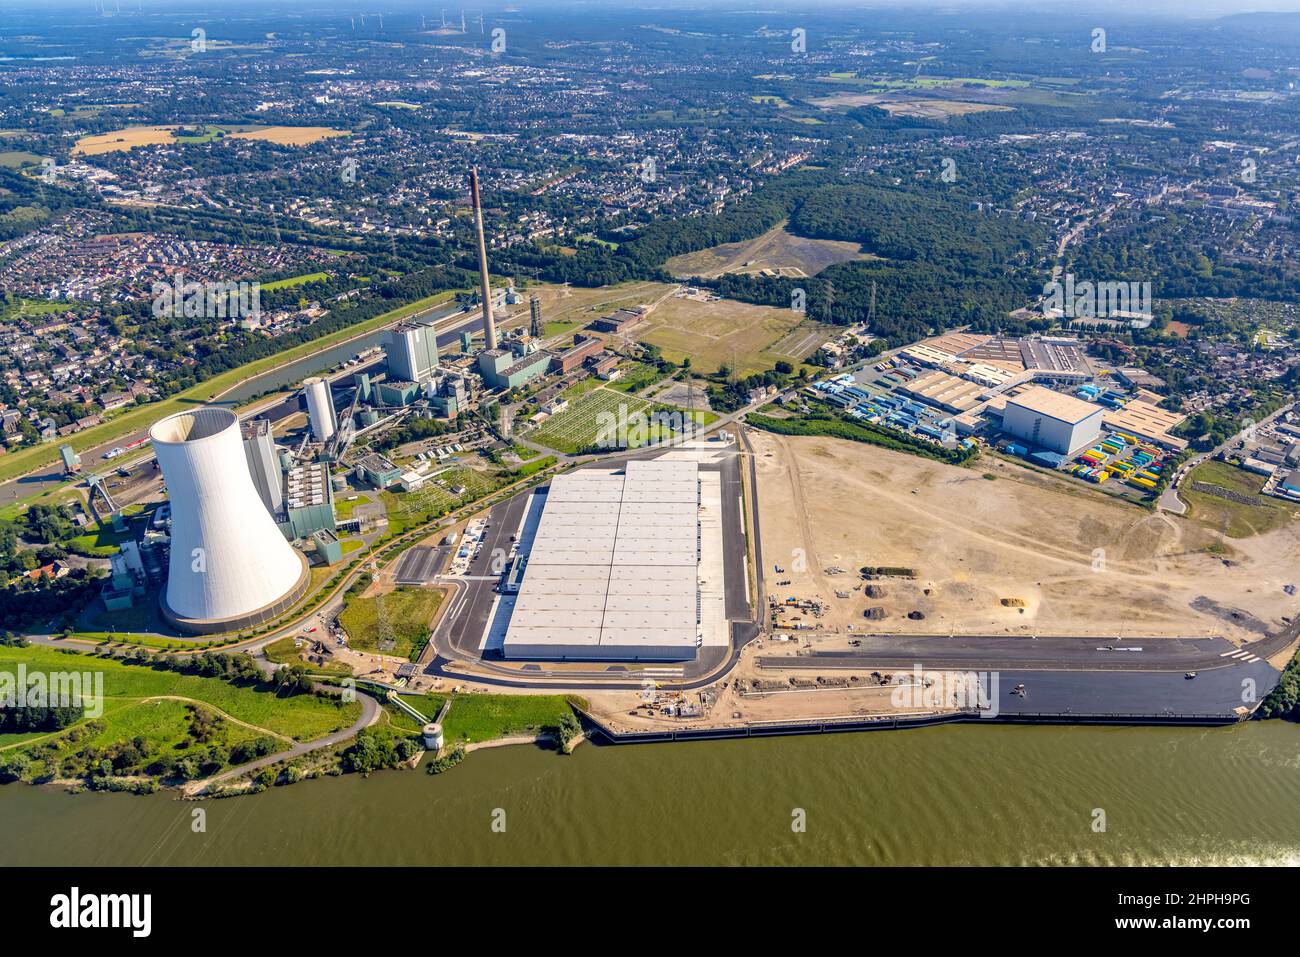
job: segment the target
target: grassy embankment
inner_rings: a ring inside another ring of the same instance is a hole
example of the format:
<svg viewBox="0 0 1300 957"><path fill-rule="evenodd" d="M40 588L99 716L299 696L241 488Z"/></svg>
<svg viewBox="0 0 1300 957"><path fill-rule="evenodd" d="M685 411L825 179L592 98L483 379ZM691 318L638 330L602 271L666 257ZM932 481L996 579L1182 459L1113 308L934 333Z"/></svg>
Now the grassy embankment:
<svg viewBox="0 0 1300 957"><path fill-rule="evenodd" d="M5 764L27 761L26 780L59 775L71 768L95 767L107 749L117 757L112 775L144 774L147 766L191 756L209 766L215 753L243 744L246 755L284 750L294 741L310 741L349 725L358 719L362 706L308 694L284 695L268 685L236 684L220 678L181 674L172 670L122 662L40 646L0 647L0 670L17 678L19 665L26 665L27 672L103 674L103 714L86 717L59 731L0 735L0 757ZM129 746L129 758L121 752ZM225 761L237 763L229 754Z"/></svg>
<svg viewBox="0 0 1300 957"><path fill-rule="evenodd" d="M1212 460L1200 464L1190 471L1179 487L1179 495L1188 505L1190 518L1231 538L1244 538L1274 530L1294 520L1297 510L1296 505L1258 493L1264 482L1263 477L1227 463ZM1245 497L1249 502L1236 501L1193 489L1194 481L1216 486Z"/></svg>
<svg viewBox="0 0 1300 957"><path fill-rule="evenodd" d="M450 747L460 744L479 743L505 737L538 734L558 727L562 719L573 714L570 702L585 709L587 703L579 697L558 695L505 695L472 693L455 695L443 727L445 744ZM438 713L448 696L444 694L403 695L404 701L432 720ZM412 732L421 730L409 715L397 711L391 721L395 728Z"/></svg>

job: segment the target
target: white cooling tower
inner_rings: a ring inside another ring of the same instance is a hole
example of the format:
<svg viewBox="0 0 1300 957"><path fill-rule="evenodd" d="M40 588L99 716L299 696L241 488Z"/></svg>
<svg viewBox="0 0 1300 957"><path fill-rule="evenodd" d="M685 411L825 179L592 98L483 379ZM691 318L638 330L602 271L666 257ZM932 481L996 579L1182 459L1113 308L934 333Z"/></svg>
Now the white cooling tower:
<svg viewBox="0 0 1300 957"><path fill-rule="evenodd" d="M336 417L330 384L324 379L317 377L311 377L304 380L304 389L306 396L312 437L317 442L324 443L334 435L336 427Z"/></svg>
<svg viewBox="0 0 1300 957"><path fill-rule="evenodd" d="M151 427L150 437L169 494L172 519L169 577L161 603L165 617L179 628L200 634L232 631L275 618L300 598L310 581L306 558L286 541L260 499L246 465L238 417L227 408L205 407L168 416Z"/></svg>

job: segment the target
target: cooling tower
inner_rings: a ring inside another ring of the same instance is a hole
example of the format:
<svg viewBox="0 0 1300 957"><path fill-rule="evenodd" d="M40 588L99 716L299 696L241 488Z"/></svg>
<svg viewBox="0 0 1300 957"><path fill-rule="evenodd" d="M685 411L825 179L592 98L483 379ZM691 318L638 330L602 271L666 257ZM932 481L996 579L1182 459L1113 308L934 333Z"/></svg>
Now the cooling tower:
<svg viewBox="0 0 1300 957"><path fill-rule="evenodd" d="M333 403L331 386L328 381L318 377L309 377L303 382L307 403L312 436L315 441L322 443L326 442L334 435L336 428L336 415Z"/></svg>
<svg viewBox="0 0 1300 957"><path fill-rule="evenodd" d="M238 630L277 617L301 597L310 580L306 558L286 541L262 502L250 476L244 454L238 417L227 408L207 407L168 416L151 427L150 437L169 495L172 519L169 577L160 605L169 622L185 631L208 634Z"/></svg>

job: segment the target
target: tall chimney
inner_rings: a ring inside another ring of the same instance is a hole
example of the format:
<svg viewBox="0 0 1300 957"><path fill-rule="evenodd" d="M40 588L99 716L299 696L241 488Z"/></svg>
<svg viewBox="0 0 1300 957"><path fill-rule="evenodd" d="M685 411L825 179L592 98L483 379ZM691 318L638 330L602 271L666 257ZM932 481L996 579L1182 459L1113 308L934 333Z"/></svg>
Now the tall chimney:
<svg viewBox="0 0 1300 957"><path fill-rule="evenodd" d="M481 278L481 288L482 308L487 349L492 350L498 348L498 343L495 325L484 232L480 192L476 167L471 170L470 181L476 228L478 261Z"/></svg>

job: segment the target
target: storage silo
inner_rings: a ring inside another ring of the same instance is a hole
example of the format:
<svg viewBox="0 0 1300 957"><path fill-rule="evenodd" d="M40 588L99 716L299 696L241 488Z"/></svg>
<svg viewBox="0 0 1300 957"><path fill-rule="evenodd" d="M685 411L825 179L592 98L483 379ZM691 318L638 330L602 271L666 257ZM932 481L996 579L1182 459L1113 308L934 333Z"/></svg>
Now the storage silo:
<svg viewBox="0 0 1300 957"><path fill-rule="evenodd" d="M204 407L167 416L152 427L149 435L169 493L172 519L169 577L159 603L165 616L174 626L189 632L207 634L233 631L278 617L303 595L310 581L307 559L287 542L261 500L248 471L237 414L222 407Z"/></svg>
<svg viewBox="0 0 1300 957"><path fill-rule="evenodd" d="M304 380L303 384L307 402L312 437L316 442L325 443L335 434L337 418L334 407L330 383L319 377L311 377Z"/></svg>
<svg viewBox="0 0 1300 957"><path fill-rule="evenodd" d="M444 741L444 737L441 724L434 722L425 725L422 732L423 744L426 750L437 751L443 747Z"/></svg>

